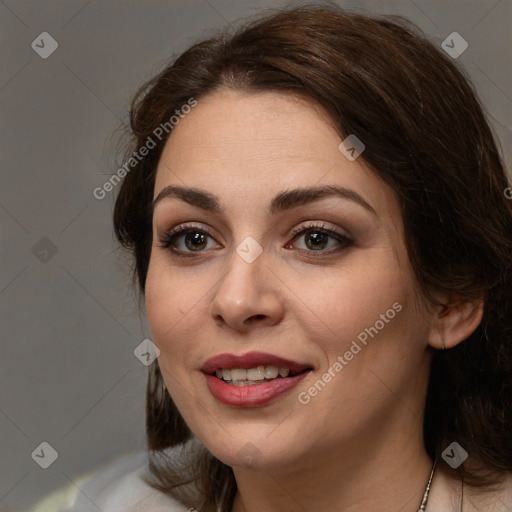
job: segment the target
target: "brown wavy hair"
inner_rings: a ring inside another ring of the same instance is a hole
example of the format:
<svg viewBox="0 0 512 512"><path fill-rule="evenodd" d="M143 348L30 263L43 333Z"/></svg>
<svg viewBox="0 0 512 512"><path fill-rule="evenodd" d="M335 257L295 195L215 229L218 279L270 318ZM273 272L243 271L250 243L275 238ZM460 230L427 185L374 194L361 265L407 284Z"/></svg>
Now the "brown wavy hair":
<svg viewBox="0 0 512 512"><path fill-rule="evenodd" d="M451 350L434 351L424 421L424 442L429 455L435 459L454 440L468 451L472 465L464 464L450 474L475 486L491 485L512 466L512 202L504 197L508 182L498 147L481 105L468 77L407 20L393 16L376 17L345 11L333 5L312 5L275 11L191 46L137 92L131 107L132 151L139 151L156 128L191 98L198 100L221 87L252 91L278 91L304 95L325 108L343 137L353 133L367 145L361 158L399 194L408 252L419 286L430 300L432 290L449 291L460 297L485 298L483 321L470 337ZM187 466L173 467L165 449L180 446L193 436L166 390L157 360L150 369L147 388L147 432L152 486L204 512L229 511L237 488L232 470L203 448L191 455ZM157 164L166 141L165 137L126 175L115 203L114 222L116 238L134 255L134 277L143 296L152 243L152 202Z"/></svg>

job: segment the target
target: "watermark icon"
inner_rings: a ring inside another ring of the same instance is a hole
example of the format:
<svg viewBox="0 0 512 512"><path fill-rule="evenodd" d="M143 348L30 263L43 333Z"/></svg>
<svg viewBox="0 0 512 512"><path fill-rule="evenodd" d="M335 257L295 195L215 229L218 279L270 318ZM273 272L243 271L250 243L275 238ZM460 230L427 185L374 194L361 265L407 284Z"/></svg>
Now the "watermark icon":
<svg viewBox="0 0 512 512"><path fill-rule="evenodd" d="M45 237L36 242L32 248L32 252L36 258L37 258L43 263L47 263L51 259L57 254L58 250L57 248L49 238Z"/></svg>
<svg viewBox="0 0 512 512"><path fill-rule="evenodd" d="M31 44L32 49L38 54L41 58L46 59L51 56L58 47L58 42L47 32L43 32L37 36Z"/></svg>
<svg viewBox="0 0 512 512"><path fill-rule="evenodd" d="M354 161L365 151L365 145L355 134L351 134L344 139L341 143L338 148L341 153L350 161Z"/></svg>
<svg viewBox="0 0 512 512"><path fill-rule="evenodd" d="M504 191L504 195L507 199L511 200L512 198L512 187L506 187Z"/></svg>
<svg viewBox="0 0 512 512"><path fill-rule="evenodd" d="M446 39L442 42L441 47L448 55L454 59L456 59L465 52L469 45L465 39L457 32L453 32L448 35Z"/></svg>
<svg viewBox="0 0 512 512"><path fill-rule="evenodd" d="M247 442L237 453L238 459L247 467L253 467L258 461L262 455L259 449L251 442Z"/></svg>
<svg viewBox="0 0 512 512"><path fill-rule="evenodd" d="M179 122L183 118L190 113L193 107L197 106L198 102L192 96L180 109L176 109L174 115L171 116L168 121L161 123L158 127L153 130L152 135L148 136L145 142L137 151L133 152L126 162L100 187L96 187L93 191L93 195L96 199L101 200L105 198L108 192L111 192L131 170L149 154L149 151L156 147L157 142L155 140L161 141Z"/></svg>
<svg viewBox="0 0 512 512"><path fill-rule="evenodd" d="M251 263L255 261L263 252L263 248L253 237L249 236L244 239L238 246L236 250L237 254L247 263Z"/></svg>
<svg viewBox="0 0 512 512"><path fill-rule="evenodd" d="M468 457L468 452L465 451L463 447L456 442L452 442L441 454L444 461L454 469L458 468Z"/></svg>
<svg viewBox="0 0 512 512"><path fill-rule="evenodd" d="M356 340L353 340L349 349L343 355L339 355L337 359L321 377L311 386L305 391L300 392L297 397L299 402L304 405L310 403L311 399L319 394L333 378L345 368L354 357L356 355L362 351L361 343L364 347L368 344L368 337L373 338L403 309L401 304L396 302L387 310L385 314L381 314L379 318L373 326L367 328L359 333Z"/></svg>
<svg viewBox="0 0 512 512"><path fill-rule="evenodd" d="M153 363L156 358L160 356L160 349L149 339L144 339L134 350L134 354L146 367Z"/></svg>
<svg viewBox="0 0 512 512"><path fill-rule="evenodd" d="M43 442L32 452L31 457L41 468L46 469L52 465L58 457L58 453L48 442Z"/></svg>

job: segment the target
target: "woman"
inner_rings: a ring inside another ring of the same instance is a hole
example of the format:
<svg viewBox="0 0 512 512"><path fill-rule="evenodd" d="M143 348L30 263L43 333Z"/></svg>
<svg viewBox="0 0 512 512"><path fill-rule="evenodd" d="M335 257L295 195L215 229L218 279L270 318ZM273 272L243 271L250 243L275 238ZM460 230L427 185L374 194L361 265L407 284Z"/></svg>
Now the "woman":
<svg viewBox="0 0 512 512"><path fill-rule="evenodd" d="M153 341L160 353L151 368L147 392L148 473L132 477L164 501L164 509L215 512L323 510L344 511L436 511L509 510L512 506L511 366L512 362L512 203L505 197L509 185L497 147L473 89L451 60L401 19L365 17L333 7L307 7L279 11L235 31L194 45L138 92L131 112L134 164L125 176L115 206L114 220L117 239L134 255L135 275L145 303Z"/></svg>

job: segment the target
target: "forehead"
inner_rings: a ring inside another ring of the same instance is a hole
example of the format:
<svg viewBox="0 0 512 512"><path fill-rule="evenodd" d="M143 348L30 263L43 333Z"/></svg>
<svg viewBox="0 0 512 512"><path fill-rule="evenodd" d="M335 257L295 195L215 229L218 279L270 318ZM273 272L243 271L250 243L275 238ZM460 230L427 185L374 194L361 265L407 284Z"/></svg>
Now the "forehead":
<svg viewBox="0 0 512 512"><path fill-rule="evenodd" d="M320 136L327 134L327 127L330 122L328 115L317 105L295 95L271 92L252 93L227 89L215 92L200 99L197 106L181 120L171 133L163 154L171 152L173 157L179 161L186 151L189 158L213 157L227 160L236 157L249 161L256 156L260 160L266 153L273 158L283 158L287 160L318 159L320 153L314 150ZM330 137L335 145L337 134L332 126Z"/></svg>
<svg viewBox="0 0 512 512"><path fill-rule="evenodd" d="M394 192L360 159L351 162L338 150L342 139L326 111L310 100L291 94L271 92L246 92L226 89L215 92L198 100L197 106L178 123L170 134L159 163L154 192L155 198L163 187L174 184L205 188L220 197L227 192L231 192L230 197L267 197L288 188L299 186L315 186L329 184L353 188L364 193L369 200L377 204L391 200Z"/></svg>

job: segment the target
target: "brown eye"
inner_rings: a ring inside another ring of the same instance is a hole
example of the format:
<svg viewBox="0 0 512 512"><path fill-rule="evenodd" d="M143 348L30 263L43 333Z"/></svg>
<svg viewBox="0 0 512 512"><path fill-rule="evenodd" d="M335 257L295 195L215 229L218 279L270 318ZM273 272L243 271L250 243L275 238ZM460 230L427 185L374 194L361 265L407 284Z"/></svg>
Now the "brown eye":
<svg viewBox="0 0 512 512"><path fill-rule="evenodd" d="M184 242L186 247L192 251L202 250L206 247L207 243L207 235L204 233L196 231L190 231L185 235Z"/></svg>
<svg viewBox="0 0 512 512"><path fill-rule="evenodd" d="M329 236L325 233L316 231L311 231L305 235L305 243L308 248L312 250L319 250L324 249L327 245L329 240Z"/></svg>

